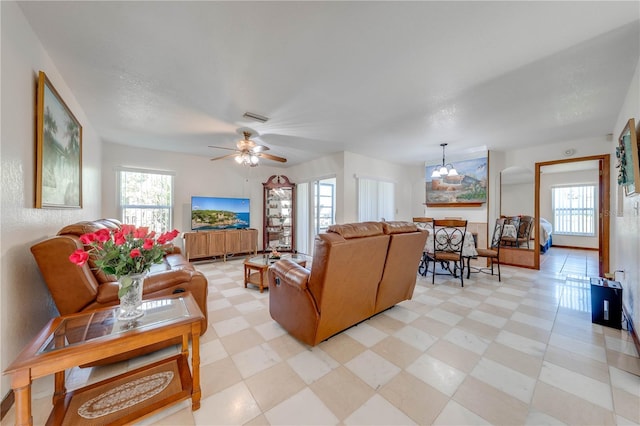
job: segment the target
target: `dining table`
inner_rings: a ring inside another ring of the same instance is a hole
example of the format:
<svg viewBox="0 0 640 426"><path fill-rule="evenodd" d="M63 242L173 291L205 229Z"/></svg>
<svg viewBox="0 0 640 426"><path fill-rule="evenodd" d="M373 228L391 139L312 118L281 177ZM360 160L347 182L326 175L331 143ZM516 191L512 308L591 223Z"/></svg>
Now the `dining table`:
<svg viewBox="0 0 640 426"><path fill-rule="evenodd" d="M466 231L464 238L462 251L463 265L464 266L466 260L466 267L469 268L470 259L477 257L478 253L476 249L476 240L472 232ZM426 262L425 256L432 257L434 248L434 234L433 229L427 229L428 236L424 248L424 253L422 262ZM423 271L423 276L426 276L427 268L420 268L419 270ZM444 234L440 234L442 239L446 239L448 237ZM444 228L448 235L452 233L447 232L448 228ZM452 232L456 228L451 228Z"/></svg>

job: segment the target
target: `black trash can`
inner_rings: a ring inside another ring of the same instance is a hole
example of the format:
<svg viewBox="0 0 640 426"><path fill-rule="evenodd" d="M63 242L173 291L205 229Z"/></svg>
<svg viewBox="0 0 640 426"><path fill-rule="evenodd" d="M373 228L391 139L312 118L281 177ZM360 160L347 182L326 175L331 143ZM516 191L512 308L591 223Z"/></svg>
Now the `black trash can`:
<svg viewBox="0 0 640 426"><path fill-rule="evenodd" d="M598 324L618 329L622 329L622 288L620 283L602 278L591 278L591 295L592 323Z"/></svg>

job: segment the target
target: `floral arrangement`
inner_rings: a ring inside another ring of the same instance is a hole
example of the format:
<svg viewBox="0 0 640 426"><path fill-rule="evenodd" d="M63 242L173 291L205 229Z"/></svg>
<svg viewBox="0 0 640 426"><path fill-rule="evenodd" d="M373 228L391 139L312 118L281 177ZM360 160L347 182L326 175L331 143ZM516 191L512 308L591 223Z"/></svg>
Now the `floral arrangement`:
<svg viewBox="0 0 640 426"><path fill-rule="evenodd" d="M281 257L281 253L277 251L275 247L273 247L269 257L272 259L280 259Z"/></svg>
<svg viewBox="0 0 640 426"><path fill-rule="evenodd" d="M156 232L149 232L147 227L136 227L132 225L122 225L120 229L111 231L107 229L101 229L95 232L81 235L79 240L85 245L86 249L78 249L69 256L69 260L78 266L82 266L91 259L97 268L108 275L114 275L117 279L132 274L139 274L148 272L152 264L161 263L162 259L166 252L166 244L178 236L179 231L175 230L163 233L156 238ZM124 284L120 289L118 294L121 298L129 289Z"/></svg>

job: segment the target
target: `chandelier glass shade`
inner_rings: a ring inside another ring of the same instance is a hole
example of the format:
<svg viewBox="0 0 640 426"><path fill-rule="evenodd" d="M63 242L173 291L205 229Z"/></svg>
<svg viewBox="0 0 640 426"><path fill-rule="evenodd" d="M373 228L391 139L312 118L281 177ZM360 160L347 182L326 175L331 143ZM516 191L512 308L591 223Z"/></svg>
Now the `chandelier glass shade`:
<svg viewBox="0 0 640 426"><path fill-rule="evenodd" d="M235 157L235 161L239 164L246 166L253 167L257 166L259 162L259 157L256 155L252 153L248 152L243 152L242 154L238 155Z"/></svg>
<svg viewBox="0 0 640 426"><path fill-rule="evenodd" d="M432 173L431 178L440 178L446 176L458 176L458 172L451 163L446 163L445 156L445 147L449 144L445 143L441 143L440 146L442 146L443 153L442 164L440 167L436 167Z"/></svg>

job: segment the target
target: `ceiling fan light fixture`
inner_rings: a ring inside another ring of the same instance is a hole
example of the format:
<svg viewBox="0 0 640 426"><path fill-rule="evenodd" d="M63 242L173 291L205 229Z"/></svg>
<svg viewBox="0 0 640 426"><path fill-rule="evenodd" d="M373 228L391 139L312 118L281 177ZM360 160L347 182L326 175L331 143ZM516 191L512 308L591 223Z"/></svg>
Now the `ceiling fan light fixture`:
<svg viewBox="0 0 640 426"><path fill-rule="evenodd" d="M211 159L211 161L216 160L233 157L237 164L245 166L255 167L259 165L261 159L270 160L283 163L287 162L286 158L271 154L264 153L264 151L269 151L270 147L258 144L249 138L256 132L248 128L240 128L235 131L243 135L243 139L236 142L236 149L226 147L214 146L208 146L211 148L234 151L234 153L217 157Z"/></svg>

